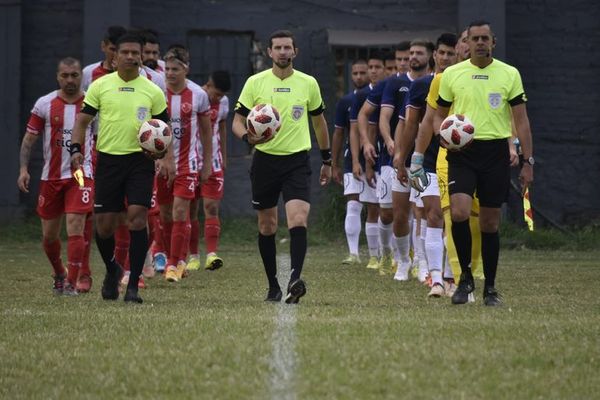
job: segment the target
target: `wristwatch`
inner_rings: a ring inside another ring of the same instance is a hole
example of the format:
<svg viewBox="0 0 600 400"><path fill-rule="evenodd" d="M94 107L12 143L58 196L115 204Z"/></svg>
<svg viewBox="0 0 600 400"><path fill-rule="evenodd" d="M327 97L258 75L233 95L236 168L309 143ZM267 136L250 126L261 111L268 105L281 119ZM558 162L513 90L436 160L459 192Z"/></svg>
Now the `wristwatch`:
<svg viewBox="0 0 600 400"><path fill-rule="evenodd" d="M526 159L524 159L524 162L532 166L535 164L535 160L532 156Z"/></svg>

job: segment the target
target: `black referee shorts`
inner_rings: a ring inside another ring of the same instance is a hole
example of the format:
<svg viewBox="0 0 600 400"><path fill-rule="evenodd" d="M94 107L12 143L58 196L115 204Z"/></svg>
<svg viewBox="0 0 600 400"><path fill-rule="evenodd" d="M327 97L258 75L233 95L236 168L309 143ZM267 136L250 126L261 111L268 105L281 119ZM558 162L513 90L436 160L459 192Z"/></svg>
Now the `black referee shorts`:
<svg viewBox="0 0 600 400"><path fill-rule="evenodd" d="M142 152L123 155L114 155L98 152L97 164L95 176L95 200L94 213L120 212L125 210L126 205L139 205L149 208L151 203L154 176L155 172L154 161L150 160Z"/></svg>
<svg viewBox="0 0 600 400"><path fill-rule="evenodd" d="M450 195L457 193L464 193L473 197L475 191L482 207L499 208L508 198L510 182L510 160L509 147L507 139L499 139L495 140L475 140L465 149L458 152L448 152L446 157L448 162L448 186Z"/></svg>
<svg viewBox="0 0 600 400"><path fill-rule="evenodd" d="M310 202L310 180L311 172L309 155L308 151L304 151L288 155L272 155L256 150L255 151L250 171L252 190L252 200L253 208L259 210L268 209L276 206L280 195L282 193L284 202L295 199Z"/></svg>

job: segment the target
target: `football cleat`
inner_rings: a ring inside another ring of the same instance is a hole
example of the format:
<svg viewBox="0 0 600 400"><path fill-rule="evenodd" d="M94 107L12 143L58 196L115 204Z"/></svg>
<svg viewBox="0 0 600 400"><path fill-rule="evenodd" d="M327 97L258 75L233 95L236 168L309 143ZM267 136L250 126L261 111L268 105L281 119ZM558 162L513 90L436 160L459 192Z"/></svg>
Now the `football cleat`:
<svg viewBox="0 0 600 400"><path fill-rule="evenodd" d="M489 306L498 306L502 304L502 297L494 287L490 286L484 288L483 295L483 299L484 305Z"/></svg>
<svg viewBox="0 0 600 400"><path fill-rule="evenodd" d="M206 260L205 267L206 270L216 270L222 267L223 265L223 260L218 256L214 253L209 253Z"/></svg>
<svg viewBox="0 0 600 400"><path fill-rule="evenodd" d="M146 286L143 274L139 277L138 284L138 288L141 289L146 289L147 286Z"/></svg>
<svg viewBox="0 0 600 400"><path fill-rule="evenodd" d="M107 271L104 279L101 291L102 298L106 300L114 300L118 299L119 295L119 283L121 276L122 271L121 266L114 262L114 267L112 272Z"/></svg>
<svg viewBox="0 0 600 400"><path fill-rule="evenodd" d="M161 273L163 273L165 270L167 262L166 254L161 252L157 252L154 256L153 261L154 267L156 272Z"/></svg>
<svg viewBox="0 0 600 400"><path fill-rule="evenodd" d="M77 290L70 282L66 281L64 286L62 294L65 296L77 296L78 294Z"/></svg>
<svg viewBox="0 0 600 400"><path fill-rule="evenodd" d="M130 271L124 271L123 275L120 282L121 286L127 287L127 286L129 282L130 275Z"/></svg>
<svg viewBox="0 0 600 400"><path fill-rule="evenodd" d="M361 262L359 256L354 254L350 254L340 263L343 265L349 265L358 264Z"/></svg>
<svg viewBox="0 0 600 400"><path fill-rule="evenodd" d="M177 282L179 281L179 277L178 272L176 267L172 265L170 265L166 268L165 273L165 279L170 282Z"/></svg>
<svg viewBox="0 0 600 400"><path fill-rule="evenodd" d="M398 266L395 274L393 279L397 281L408 281L409 279L409 272L410 264L408 263L403 263L401 262Z"/></svg>
<svg viewBox="0 0 600 400"><path fill-rule="evenodd" d="M176 268L178 278L180 280L187 277L189 273L187 270L187 264L183 261L179 261Z"/></svg>
<svg viewBox="0 0 600 400"><path fill-rule="evenodd" d="M302 279L299 279L290 283L288 287L287 295L285 299L285 303L290 304L297 304L300 298L306 294L306 285Z"/></svg>
<svg viewBox="0 0 600 400"><path fill-rule="evenodd" d="M132 289L128 288L124 296L124 301L128 303L135 303L139 304L143 303L143 299L138 295L138 291L136 289Z"/></svg>
<svg viewBox="0 0 600 400"><path fill-rule="evenodd" d="M443 296L445 292L444 290L444 286L441 284L437 283L432 286L430 291L427 296L430 297L438 298Z"/></svg>
<svg viewBox="0 0 600 400"><path fill-rule="evenodd" d="M65 275L56 275L54 276L53 293L56 295L62 295L64 290L65 280Z"/></svg>
<svg viewBox="0 0 600 400"><path fill-rule="evenodd" d="M264 301L267 302L280 302L282 298L282 292L279 286L274 288L269 288L267 295Z"/></svg>
<svg viewBox="0 0 600 400"><path fill-rule="evenodd" d="M394 261L391 253L384 253L384 254L381 258L378 267L379 275L384 275L391 274L394 272L393 265L393 261Z"/></svg>
<svg viewBox="0 0 600 400"><path fill-rule="evenodd" d="M200 260L198 255L197 254L193 254L189 256L187 262L187 268L190 270L199 270L200 268Z"/></svg>
<svg viewBox="0 0 600 400"><path fill-rule="evenodd" d="M444 287L445 295L448 297L452 297L455 292L457 287L453 280L444 280Z"/></svg>
<svg viewBox="0 0 600 400"><path fill-rule="evenodd" d="M87 293L91 290L92 282L92 278L90 275L86 274L80 274L77 281L76 286L76 290L80 293Z"/></svg>
<svg viewBox="0 0 600 400"><path fill-rule="evenodd" d="M469 302L469 296L475 289L473 277L470 273L462 273L461 276L460 281L456 290L452 297L452 304L464 304Z"/></svg>
<svg viewBox="0 0 600 400"><path fill-rule="evenodd" d="M373 256L371 256L367 265L366 264L366 268L371 269L375 269L375 270L379 269L379 261L377 257Z"/></svg>

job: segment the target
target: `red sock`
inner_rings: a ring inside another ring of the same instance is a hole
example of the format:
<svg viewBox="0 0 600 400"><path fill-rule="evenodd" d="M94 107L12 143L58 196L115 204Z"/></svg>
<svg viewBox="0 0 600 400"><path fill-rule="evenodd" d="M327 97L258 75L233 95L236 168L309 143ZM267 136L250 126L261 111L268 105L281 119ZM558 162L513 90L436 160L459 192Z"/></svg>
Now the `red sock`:
<svg viewBox="0 0 600 400"><path fill-rule="evenodd" d="M168 260L168 265L176 266L180 258L183 251L187 251L187 246L185 243L186 229L188 222L186 221L172 221L171 243L170 250Z"/></svg>
<svg viewBox="0 0 600 400"><path fill-rule="evenodd" d="M64 275L66 271L62 263L61 256L61 243L59 239L50 242L45 239L43 241L43 247L46 254L53 268L55 275Z"/></svg>
<svg viewBox="0 0 600 400"><path fill-rule="evenodd" d="M154 225L154 230L153 235L151 238L153 241L152 254L153 256L158 252L167 253L165 248L163 234L164 236L163 229L163 223L160 219L158 214Z"/></svg>
<svg viewBox="0 0 600 400"><path fill-rule="evenodd" d="M179 257L180 259L185 261L187 259L187 255L189 251L190 246L191 230L191 224L189 220L185 222L187 223L186 224L184 242L185 245L182 247L181 252Z"/></svg>
<svg viewBox="0 0 600 400"><path fill-rule="evenodd" d="M197 254L199 253L198 248L200 228L199 227L199 221L195 218L191 223L189 249L190 254Z"/></svg>
<svg viewBox="0 0 600 400"><path fill-rule="evenodd" d="M83 256L85 248L85 240L83 236L77 235L79 236L69 236L67 243L67 250L68 270L67 279L71 285L75 286L79 272L79 270L82 264Z"/></svg>
<svg viewBox="0 0 600 400"><path fill-rule="evenodd" d="M118 226L115 232L115 249L114 253L115 257L115 261L120 265L126 270L129 270L128 255L129 245L130 241L130 237L128 227L126 224Z"/></svg>
<svg viewBox="0 0 600 400"><path fill-rule="evenodd" d="M93 228L93 218L91 213L87 216L84 228L84 238L85 244L83 256L82 263L80 271L81 274L91 275L91 272L89 262L91 247Z"/></svg>
<svg viewBox="0 0 600 400"><path fill-rule="evenodd" d="M165 222L167 221L163 222L163 246L168 257L171 253L171 241L173 226L174 222Z"/></svg>
<svg viewBox="0 0 600 400"><path fill-rule="evenodd" d="M220 236L220 231L221 229L220 225L220 221L218 217L212 217L205 220L204 234L205 234L206 249L207 253L216 252L218 248L218 244Z"/></svg>

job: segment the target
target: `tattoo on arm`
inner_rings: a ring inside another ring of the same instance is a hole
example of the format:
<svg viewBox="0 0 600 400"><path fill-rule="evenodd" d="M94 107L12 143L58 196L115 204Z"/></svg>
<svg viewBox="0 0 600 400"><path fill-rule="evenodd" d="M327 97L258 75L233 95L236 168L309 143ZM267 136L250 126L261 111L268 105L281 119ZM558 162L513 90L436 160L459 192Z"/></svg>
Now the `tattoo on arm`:
<svg viewBox="0 0 600 400"><path fill-rule="evenodd" d="M33 141L29 139L30 138L26 135L23 140L22 145L20 151L20 166L23 167L27 167L29 163Z"/></svg>

